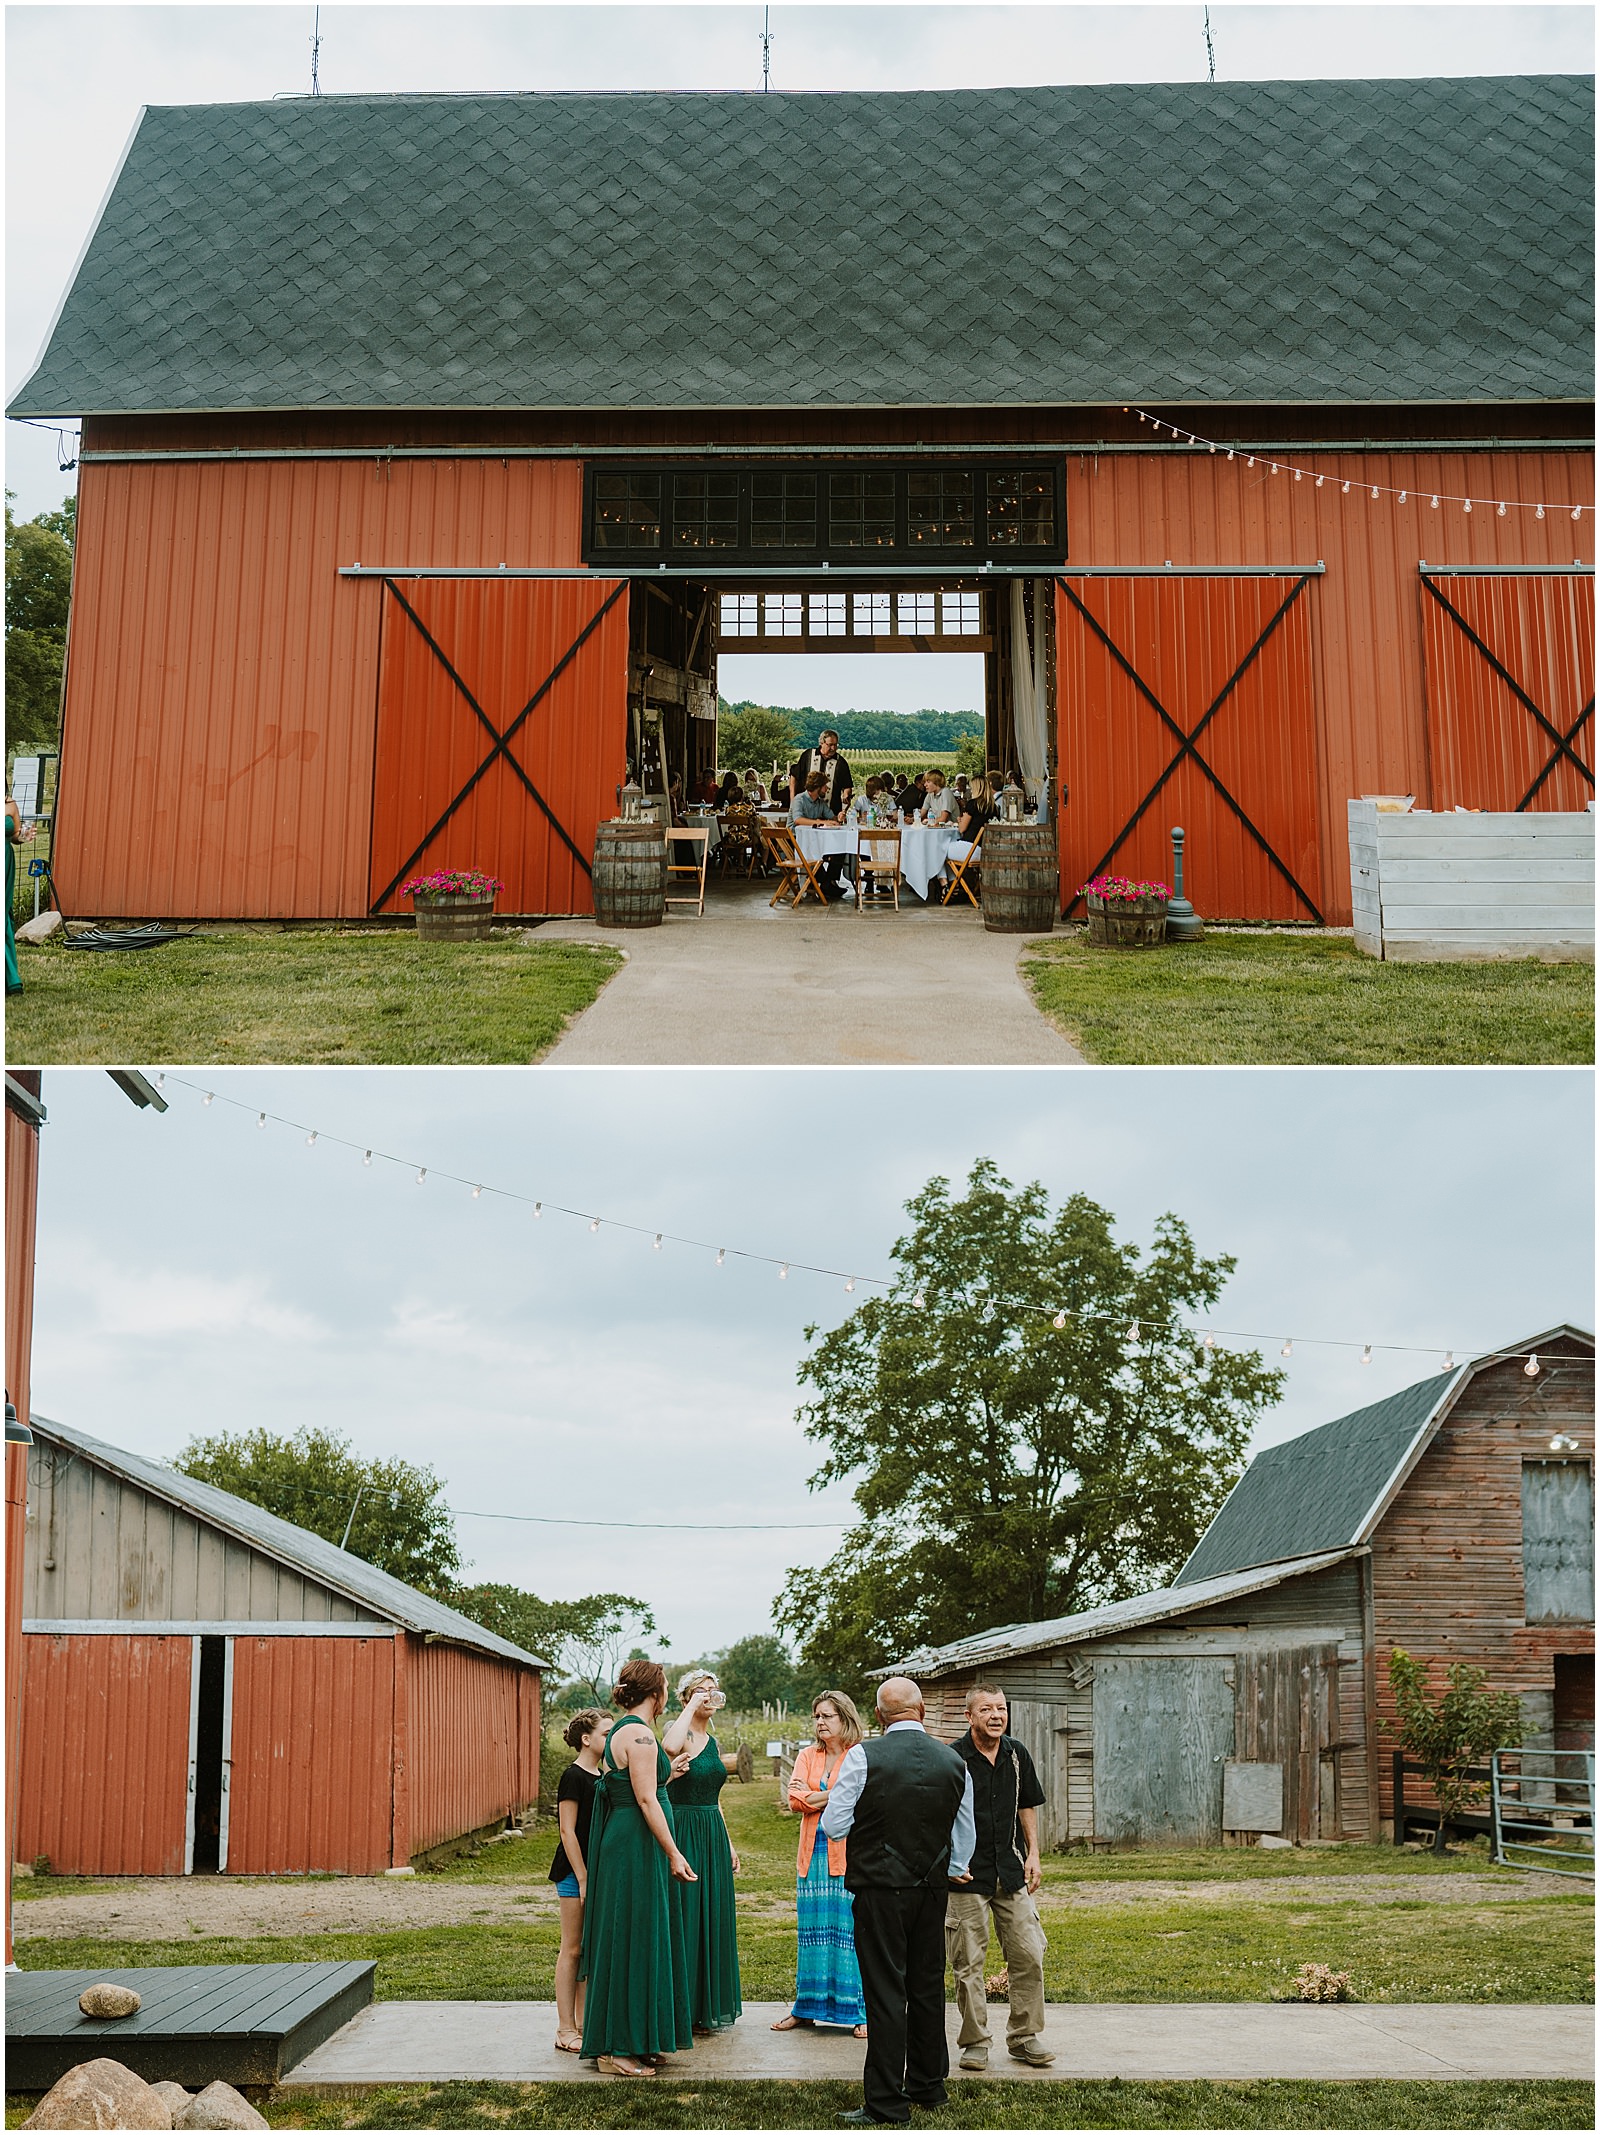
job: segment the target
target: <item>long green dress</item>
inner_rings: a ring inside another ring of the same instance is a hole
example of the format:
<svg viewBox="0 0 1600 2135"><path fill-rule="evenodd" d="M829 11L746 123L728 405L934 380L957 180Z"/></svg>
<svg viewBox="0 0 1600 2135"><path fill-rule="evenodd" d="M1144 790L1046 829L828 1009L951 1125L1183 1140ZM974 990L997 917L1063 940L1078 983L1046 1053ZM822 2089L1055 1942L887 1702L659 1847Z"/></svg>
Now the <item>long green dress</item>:
<svg viewBox="0 0 1600 2135"><path fill-rule="evenodd" d="M667 1859L640 1811L626 1767L618 1770L612 1748L623 1728L646 1724L627 1715L615 1723L607 1740L592 1815L581 1965L586 1987L581 2057L606 2055L634 2057L685 2050L693 2046L682 1920ZM657 1786L669 1829L674 1826L674 1812L664 1786L671 1764L657 1744Z"/></svg>
<svg viewBox="0 0 1600 2135"><path fill-rule="evenodd" d="M696 1884L674 1884L674 1896L681 1913L689 1973L691 2014L694 2025L716 2030L734 2023L742 2011L735 1920L735 1896L731 1844L717 1801L727 1776L715 1738L710 1738L682 1775L670 1782L666 1791L672 1804L678 1844L699 1879Z"/></svg>

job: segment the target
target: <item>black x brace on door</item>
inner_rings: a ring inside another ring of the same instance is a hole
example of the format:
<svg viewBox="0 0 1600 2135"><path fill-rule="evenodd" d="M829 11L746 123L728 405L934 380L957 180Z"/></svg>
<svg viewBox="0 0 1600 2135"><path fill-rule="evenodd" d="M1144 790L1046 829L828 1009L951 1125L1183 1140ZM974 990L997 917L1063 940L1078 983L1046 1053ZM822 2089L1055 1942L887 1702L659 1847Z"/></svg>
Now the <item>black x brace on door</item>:
<svg viewBox="0 0 1600 2135"><path fill-rule="evenodd" d="M505 729L497 728L394 579L385 575L381 580L489 737L490 745L485 756L372 904L371 913L378 914L439 834L497 760L503 758L585 874L592 875L592 866L547 802L509 745L628 588L626 579L615 586Z"/></svg>
<svg viewBox="0 0 1600 2135"><path fill-rule="evenodd" d="M1082 620L1160 719L1178 746L1143 799L1084 878L1091 881L1108 867L1186 758L1192 760L1275 869L1289 885L1318 926L1324 921L1319 907L1197 746L1202 735L1219 713L1312 579L1322 575L1321 565L1297 573L1287 593L1194 726L1186 731L1066 580L1059 575L1055 581ZM1069 913L1083 900L1080 889L1066 907ZM1163 578L1159 572L1139 574Z"/></svg>

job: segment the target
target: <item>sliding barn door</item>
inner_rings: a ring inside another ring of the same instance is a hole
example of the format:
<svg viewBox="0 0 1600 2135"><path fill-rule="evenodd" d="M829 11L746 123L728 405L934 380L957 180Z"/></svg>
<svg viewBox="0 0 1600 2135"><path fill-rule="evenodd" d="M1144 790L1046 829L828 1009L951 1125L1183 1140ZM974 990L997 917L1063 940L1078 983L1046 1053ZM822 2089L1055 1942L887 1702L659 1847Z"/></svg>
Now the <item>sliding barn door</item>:
<svg viewBox="0 0 1600 2135"><path fill-rule="evenodd" d="M1186 830L1186 894L1206 918L1319 922L1322 878L1310 617L1316 574L1072 577L1057 581L1059 765L1069 795L1060 820L1063 909L1082 913L1081 885L1098 873L1171 881L1171 827Z"/></svg>
<svg viewBox="0 0 1600 2135"><path fill-rule="evenodd" d="M590 873L597 823L615 813L616 789L625 776L628 609L625 580L397 579L384 581L369 907L374 913L410 910L401 890L409 878L443 868L483 870L504 882L498 909L510 913L557 914L592 911Z"/></svg>

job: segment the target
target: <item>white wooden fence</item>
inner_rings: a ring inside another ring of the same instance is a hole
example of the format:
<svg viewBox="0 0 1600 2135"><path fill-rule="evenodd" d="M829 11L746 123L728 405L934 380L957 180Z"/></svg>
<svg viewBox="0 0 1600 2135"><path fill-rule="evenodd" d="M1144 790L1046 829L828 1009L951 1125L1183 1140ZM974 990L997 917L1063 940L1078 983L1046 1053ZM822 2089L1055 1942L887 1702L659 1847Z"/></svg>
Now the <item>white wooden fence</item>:
<svg viewBox="0 0 1600 2135"><path fill-rule="evenodd" d="M1374 801L1352 800L1347 804L1355 941L1364 952L1389 960L1536 958L1552 961L1594 960L1594 813L1380 813Z"/></svg>

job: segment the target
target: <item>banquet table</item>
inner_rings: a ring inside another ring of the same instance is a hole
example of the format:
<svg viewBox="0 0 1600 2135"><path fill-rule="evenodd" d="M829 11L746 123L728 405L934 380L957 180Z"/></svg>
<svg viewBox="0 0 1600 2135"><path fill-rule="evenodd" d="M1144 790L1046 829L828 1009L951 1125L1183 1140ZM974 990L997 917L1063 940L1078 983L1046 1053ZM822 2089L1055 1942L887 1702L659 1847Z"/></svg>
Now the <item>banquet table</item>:
<svg viewBox="0 0 1600 2135"><path fill-rule="evenodd" d="M921 900L927 900L931 881L938 875L952 846L959 841L954 826L919 824L899 826L901 875L903 883ZM853 822L846 825L798 824L794 827L797 843L813 865L830 855L857 855L861 827Z"/></svg>

